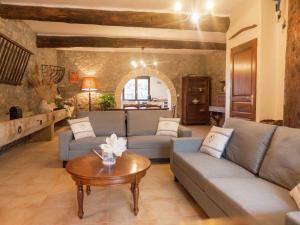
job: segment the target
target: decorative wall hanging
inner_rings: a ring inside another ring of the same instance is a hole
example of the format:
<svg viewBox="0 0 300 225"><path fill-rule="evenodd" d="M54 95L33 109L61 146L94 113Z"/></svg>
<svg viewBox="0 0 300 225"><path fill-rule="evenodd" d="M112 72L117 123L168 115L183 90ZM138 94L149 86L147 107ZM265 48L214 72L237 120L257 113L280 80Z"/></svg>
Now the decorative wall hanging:
<svg viewBox="0 0 300 225"><path fill-rule="evenodd" d="M36 63L35 68L35 73L32 73L28 74L27 79L28 77L28 82L32 85L36 92L41 98L42 99L47 101L45 102L51 103L49 102L54 102L54 100L56 93L56 87L55 83L46 79L45 78L41 73L39 69L39 67Z"/></svg>
<svg viewBox="0 0 300 225"><path fill-rule="evenodd" d="M14 85L21 85L30 57L33 53L31 52L14 41L9 39L9 38L2 34L0 34L0 83L4 83Z"/></svg>
<svg viewBox="0 0 300 225"><path fill-rule="evenodd" d="M63 79L65 73L65 69L64 67L49 65L41 65L41 70L44 80L48 82L50 85L50 83L57 84Z"/></svg>
<svg viewBox="0 0 300 225"><path fill-rule="evenodd" d="M79 83L79 75L78 71L73 71L71 72L70 73L69 77L69 81L72 85L73 84Z"/></svg>

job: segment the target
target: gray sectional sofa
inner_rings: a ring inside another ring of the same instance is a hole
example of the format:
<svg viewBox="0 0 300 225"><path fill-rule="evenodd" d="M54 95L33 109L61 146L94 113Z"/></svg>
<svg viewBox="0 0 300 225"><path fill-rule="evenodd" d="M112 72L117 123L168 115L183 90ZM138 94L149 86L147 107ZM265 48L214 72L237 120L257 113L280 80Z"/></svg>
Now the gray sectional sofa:
<svg viewBox="0 0 300 225"><path fill-rule="evenodd" d="M300 182L300 130L283 127L278 127L270 125L230 118L225 121L224 127L230 128L234 128L234 132L224 154L223 158L218 159L203 153L198 152L203 140L198 138L191 138L173 139L173 149L171 153L171 168L176 178L187 190L210 217L239 216L244 216L252 218L260 224L268 225L300 225L300 212L292 198L289 195L289 191Z"/></svg>
<svg viewBox="0 0 300 225"><path fill-rule="evenodd" d="M66 161L85 154L90 153L93 148L99 149L99 145L105 143L106 138L115 132L118 137L126 137L128 150L132 152L147 156L152 159L169 159L171 146L171 137L167 136L155 136L160 117L165 117L172 118L172 111L160 110L129 110L126 115L124 111L108 111L86 112L79 112L77 116L78 118L89 117L91 124L96 135L96 138L85 138L77 140L74 139L73 134L71 130L61 133L59 139L59 145L60 159L66 163ZM191 137L193 131L180 125L179 130L178 137Z"/></svg>

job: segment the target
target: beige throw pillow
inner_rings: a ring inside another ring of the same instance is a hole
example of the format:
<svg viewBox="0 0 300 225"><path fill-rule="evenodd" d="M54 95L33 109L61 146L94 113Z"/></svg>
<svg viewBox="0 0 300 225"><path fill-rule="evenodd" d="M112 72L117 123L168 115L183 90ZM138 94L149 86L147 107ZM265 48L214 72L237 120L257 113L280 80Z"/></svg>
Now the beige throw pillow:
<svg viewBox="0 0 300 225"><path fill-rule="evenodd" d="M84 118L69 120L68 121L69 124L74 135L76 141L77 140L82 138L91 137L96 137L93 129L90 122L89 117L84 117Z"/></svg>
<svg viewBox="0 0 300 225"><path fill-rule="evenodd" d="M213 126L204 141L199 151L210 155L216 158L221 158L222 155L229 140L230 139L233 132L233 129L223 128Z"/></svg>
<svg viewBox="0 0 300 225"><path fill-rule="evenodd" d="M297 205L300 211L300 183L290 191L290 196L293 198Z"/></svg>
<svg viewBox="0 0 300 225"><path fill-rule="evenodd" d="M168 118L160 117L159 123L156 135L161 136L167 136L178 137L178 129L180 121L180 118Z"/></svg>

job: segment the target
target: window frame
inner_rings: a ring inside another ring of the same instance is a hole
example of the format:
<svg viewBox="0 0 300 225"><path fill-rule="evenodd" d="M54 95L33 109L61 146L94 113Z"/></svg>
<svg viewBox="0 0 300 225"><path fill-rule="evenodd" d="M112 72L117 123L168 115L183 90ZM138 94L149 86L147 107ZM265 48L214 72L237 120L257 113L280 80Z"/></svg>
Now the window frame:
<svg viewBox="0 0 300 225"><path fill-rule="evenodd" d="M150 96L150 77L148 76L140 76L135 78L134 77L135 83L135 98L133 99L126 99L125 96L125 86L123 89L122 94L123 92L122 99L124 101L147 101L149 100L147 96L147 99L138 99L138 80L147 80L148 82L148 96Z"/></svg>

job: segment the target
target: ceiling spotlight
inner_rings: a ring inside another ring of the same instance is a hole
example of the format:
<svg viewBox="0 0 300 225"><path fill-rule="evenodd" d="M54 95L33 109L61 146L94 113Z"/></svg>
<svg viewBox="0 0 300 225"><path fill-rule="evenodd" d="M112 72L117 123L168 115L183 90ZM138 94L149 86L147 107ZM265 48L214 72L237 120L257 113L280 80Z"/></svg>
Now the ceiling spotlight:
<svg viewBox="0 0 300 225"><path fill-rule="evenodd" d="M210 12L213 10L215 5L213 1L211 0L207 0L206 5L206 10Z"/></svg>
<svg viewBox="0 0 300 225"><path fill-rule="evenodd" d="M142 60L140 60L140 65L144 65L146 63Z"/></svg>
<svg viewBox="0 0 300 225"><path fill-rule="evenodd" d="M153 63L153 67L154 65L155 67L158 65L157 61L154 61Z"/></svg>
<svg viewBox="0 0 300 225"><path fill-rule="evenodd" d="M135 68L137 68L138 65L137 64L133 59L131 62L131 65Z"/></svg>
<svg viewBox="0 0 300 225"><path fill-rule="evenodd" d="M193 12L191 16L191 19L194 24L198 24L199 22L200 17L199 13L195 12Z"/></svg>
<svg viewBox="0 0 300 225"><path fill-rule="evenodd" d="M174 10L178 12L182 10L182 5L180 1L177 1L174 6Z"/></svg>
<svg viewBox="0 0 300 225"><path fill-rule="evenodd" d="M145 64L143 64L143 67L146 68L148 66Z"/></svg>

